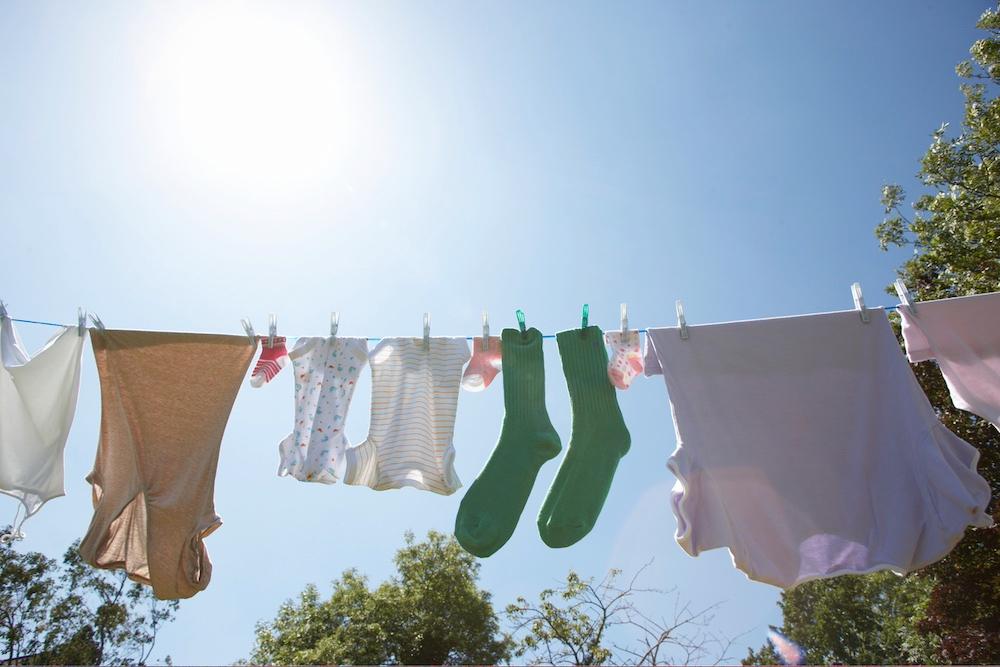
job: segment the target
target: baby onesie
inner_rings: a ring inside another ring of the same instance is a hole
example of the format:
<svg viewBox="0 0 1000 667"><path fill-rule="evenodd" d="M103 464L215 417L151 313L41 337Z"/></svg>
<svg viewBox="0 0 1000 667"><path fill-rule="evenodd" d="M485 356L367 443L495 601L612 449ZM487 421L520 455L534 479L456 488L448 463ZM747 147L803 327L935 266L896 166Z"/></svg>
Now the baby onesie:
<svg viewBox="0 0 1000 667"><path fill-rule="evenodd" d="M870 322L865 324L855 311L688 327L689 337L682 340L676 327L649 330L645 374L664 374L678 443L667 467L678 477L672 496L679 544L693 557L705 550L728 547L735 565L753 579L788 589L811 579L888 569L904 574L942 559L962 537L967 526L989 527L993 522L985 510L990 498L990 486L976 471L979 451L942 426L905 360L883 310L869 308Z"/></svg>
<svg viewBox="0 0 1000 667"><path fill-rule="evenodd" d="M18 499L26 512L22 522L34 514L50 499L64 495L63 464L63 451L74 416L79 390L83 337L76 327L65 328L55 334L32 359L25 350L9 317L0 319L0 345L3 367L0 371L0 492ZM19 535L20 523L12 527L13 535Z"/></svg>
<svg viewBox="0 0 1000 667"><path fill-rule="evenodd" d="M94 468L86 480L92 485L94 516L78 550L85 561L96 568L124 569L132 580L151 586L158 599L189 598L208 586L213 567L203 540L223 523L214 507L214 485L222 437L236 396L257 347L244 336L112 330L90 330L101 389L101 432Z"/></svg>
<svg viewBox="0 0 1000 667"><path fill-rule="evenodd" d="M367 362L367 340L363 338L313 337L298 339L289 356L292 361L295 378L295 429L279 444L280 460L278 475L293 477L297 480L333 484L342 476L337 467L342 465L344 451L348 445L344 427L353 394L361 371Z"/></svg>
<svg viewBox="0 0 1000 667"><path fill-rule="evenodd" d="M978 415L1000 428L1000 292L917 303L912 309L904 305L899 308L903 324L902 330L908 357L912 363L936 359L945 379L955 406Z"/></svg>
<svg viewBox="0 0 1000 667"><path fill-rule="evenodd" d="M462 486L454 469L453 434L463 366L471 355L465 338L433 337L426 344L423 338L384 338L370 353L370 362L373 381L370 430L366 441L346 451L345 484L366 485L379 491L410 486L448 496Z"/></svg>

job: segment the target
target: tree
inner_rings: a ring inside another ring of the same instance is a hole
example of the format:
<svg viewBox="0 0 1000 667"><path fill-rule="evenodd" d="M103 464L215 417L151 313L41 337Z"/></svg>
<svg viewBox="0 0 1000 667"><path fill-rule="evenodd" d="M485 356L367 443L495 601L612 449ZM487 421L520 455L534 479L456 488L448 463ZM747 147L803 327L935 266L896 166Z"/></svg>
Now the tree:
<svg viewBox="0 0 1000 667"><path fill-rule="evenodd" d="M883 188L883 203L888 217L876 231L882 247L911 246L916 253L897 272L921 300L1000 291L1000 103L995 90L1000 81L1000 11L991 8L984 13L976 26L988 33L970 47L971 60L959 64L955 71L964 81L960 87L966 101L961 133L949 139L946 123L933 133L931 146L923 158L919 178L928 191L913 204L914 214L911 219L900 210L906 194L898 184ZM950 556L931 567L924 575L934 579L925 613L916 625L921 631L940 638L935 657L940 661L969 663L1000 662L1000 527L970 531ZM916 367L918 378L944 425L977 447L980 453L978 470L991 486L993 518L1000 519L1000 433L985 420L954 407L938 367L931 361Z"/></svg>
<svg viewBox="0 0 1000 667"><path fill-rule="evenodd" d="M17 554L6 541L0 541L0 639L7 661L13 662L15 658L32 655L40 651L43 645L48 613L52 603L55 585L53 576L56 569L56 562L39 553Z"/></svg>
<svg viewBox="0 0 1000 667"><path fill-rule="evenodd" d="M881 574L811 582L782 595L783 625L781 631L806 649L809 662L921 662L1000 663L1000 528L971 530L944 560L904 578ZM886 219L875 229L881 248L911 247L914 253L897 272L919 301L1000 290L1000 107L995 88L1000 82L1000 10L989 9L976 24L988 34L970 47L971 59L956 66L966 106L960 134L949 138L947 122L933 132L918 175L924 191L912 205L913 214L904 213L905 190L897 184L883 186L882 198ZM1000 433L985 420L954 407L940 372L934 361L913 366L917 378L944 425L980 450L978 469L993 489L991 507L995 519L1000 521ZM767 662L773 657L764 648L745 659L744 664Z"/></svg>
<svg viewBox="0 0 1000 667"><path fill-rule="evenodd" d="M17 553L9 544L0 544L0 635L7 660L27 664L144 664L151 654L158 629L172 620L179 603L157 601L149 588L128 580L124 572L92 569L82 561L78 551L78 542L74 542L65 553L62 564L37 552Z"/></svg>
<svg viewBox="0 0 1000 667"><path fill-rule="evenodd" d="M783 626L779 631L804 648L806 664L911 664L930 663L935 647L934 638L921 635L916 624L924 612L932 580L916 576L900 577L890 572L880 572L862 576L846 576L833 579L808 582L782 594L779 605L783 613ZM769 643L756 652L751 651L742 664L775 664L777 655Z"/></svg>
<svg viewBox="0 0 1000 667"><path fill-rule="evenodd" d="M424 542L416 542L412 533L406 533L405 544L394 557L397 574L374 589L369 588L366 578L355 570L347 570L334 583L330 598L322 600L315 586L309 584L296 600L284 602L273 621L258 623L251 662L274 664L488 664L510 659L511 639L501 632L490 594L478 587L479 563L462 549L454 538L431 530Z"/></svg>
<svg viewBox="0 0 1000 667"><path fill-rule="evenodd" d="M92 568L80 556L78 539L68 548L63 557L62 590L50 614L53 624L46 643L45 660L50 663L145 664L152 652L159 628L172 621L180 602L157 600L150 587L129 580L124 571Z"/></svg>
<svg viewBox="0 0 1000 667"><path fill-rule="evenodd" d="M639 588L636 584L645 566L623 587L617 584L622 571L612 569L598 584L592 579L583 579L571 570L563 588L542 590L537 603L530 603L522 596L505 610L520 636L515 655L530 653L532 664L561 665L600 665L610 661L621 665L716 664L726 659L732 641L719 638L707 629L717 604L696 611L676 596L671 620L655 618L638 607L636 598L645 594L667 596L668 592L655 589Z"/></svg>

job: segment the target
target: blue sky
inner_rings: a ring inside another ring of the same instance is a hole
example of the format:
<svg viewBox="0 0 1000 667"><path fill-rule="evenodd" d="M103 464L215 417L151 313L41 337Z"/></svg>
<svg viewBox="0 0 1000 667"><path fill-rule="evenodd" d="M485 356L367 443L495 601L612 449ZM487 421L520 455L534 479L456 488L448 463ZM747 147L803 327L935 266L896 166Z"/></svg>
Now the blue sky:
<svg viewBox="0 0 1000 667"><path fill-rule="evenodd" d="M880 253L873 235L882 183L898 182L915 192L914 175L933 128L962 119L955 67L977 35L973 24L989 2L730 2L543 3L258 3L7 2L0 5L0 191L4 260L0 264L0 294L15 317L71 322L79 305L98 313L109 327L239 333L243 315L263 330L272 311L286 335L323 335L332 309L340 311L342 335L420 335L423 311L430 311L434 335L476 335L482 308L489 309L494 330L515 325L515 308L546 333L578 326L581 304L590 303L592 323L617 329L619 302L628 302L632 326L671 325L675 298L683 298L692 324L850 308L850 283L861 281L870 305L893 303L882 291L906 253ZM404 531L451 530L462 490L448 498L410 489L380 493L358 487L308 485L275 476L278 443L292 428L292 384L288 371L260 391L243 385L223 441L215 499L225 525L206 540L216 569L208 590L183 603L175 623L163 630L153 660L222 664L250 654L254 626L310 581L324 587L345 568L357 567L377 582L389 574ZM734 657L763 642L767 624L780 621L776 588L746 580L722 549L691 559L675 544L667 494L674 480L664 466L675 442L662 380L641 378L618 398L633 438L596 529L573 548L553 550L542 545L533 521L558 462L546 464L511 542L482 564L482 582L499 606L557 583L570 569L598 577L612 567L633 571L652 558L645 584L672 589L698 605L722 602L713 629L740 637ZM54 500L24 527L29 537L17 546L57 556L87 529L91 511L85 476L93 463L99 423L99 393L91 352L86 348L79 406L66 451L66 497ZM499 382L482 394L462 394L455 439L458 476L470 485L496 442L504 407ZM568 397L555 344L546 344L547 408L565 446L571 433ZM354 443L365 438L370 377L364 375L346 429ZM20 330L33 349L53 332L24 324ZM14 500L0 498L0 512L14 513Z"/></svg>

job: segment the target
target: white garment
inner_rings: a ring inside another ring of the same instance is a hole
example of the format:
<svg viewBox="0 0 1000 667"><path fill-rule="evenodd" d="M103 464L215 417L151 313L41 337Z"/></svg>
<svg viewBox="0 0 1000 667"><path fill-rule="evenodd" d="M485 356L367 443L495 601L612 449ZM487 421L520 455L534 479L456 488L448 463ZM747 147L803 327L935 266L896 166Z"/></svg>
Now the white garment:
<svg viewBox="0 0 1000 667"><path fill-rule="evenodd" d="M295 429L279 445L280 461L278 475L283 476L289 475L299 480L332 484L340 477L344 450L349 446L344 427L351 400L361 371L367 362L367 340L362 338L327 337L298 338L289 356L292 361L295 378Z"/></svg>
<svg viewBox="0 0 1000 667"><path fill-rule="evenodd" d="M373 381L370 430L366 441L346 451L345 484L366 485L379 491L410 486L449 496L462 484L454 469L453 434L463 366L470 356L468 344L464 338L429 338L429 350L422 338L385 338L371 351L370 360Z"/></svg>
<svg viewBox="0 0 1000 667"><path fill-rule="evenodd" d="M50 499L65 495L63 477L63 451L73 419L78 396L84 336L80 335L76 327L65 328L52 337L33 358L27 354L9 318L4 317L0 323L0 355L4 364L0 374L0 492L15 497L23 504L27 518L34 514ZM13 526L14 534L18 532L19 526Z"/></svg>
<svg viewBox="0 0 1000 667"><path fill-rule="evenodd" d="M975 413L1000 428L1000 293L978 295L917 303L913 309L901 305L899 309L903 323L902 330L908 357L912 363L936 359L949 389L954 406Z"/></svg>
<svg viewBox="0 0 1000 667"><path fill-rule="evenodd" d="M864 324L856 311L689 327L689 339L681 339L677 328L649 329L645 373L665 375L678 443L667 467L678 477L671 500L678 523L676 539L691 556L719 547L729 547L734 564L751 579L787 588L812 579L889 569L905 574L945 557L963 535L967 525L989 527L993 521L984 511L990 499L990 486L976 471L979 451L942 426L902 355L883 310L869 309L871 323Z"/></svg>

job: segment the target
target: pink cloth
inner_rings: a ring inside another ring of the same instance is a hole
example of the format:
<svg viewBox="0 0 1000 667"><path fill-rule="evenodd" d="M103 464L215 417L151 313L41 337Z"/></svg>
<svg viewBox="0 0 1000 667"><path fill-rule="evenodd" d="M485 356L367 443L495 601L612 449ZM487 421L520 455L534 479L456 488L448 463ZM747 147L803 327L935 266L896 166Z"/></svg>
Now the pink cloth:
<svg viewBox="0 0 1000 667"><path fill-rule="evenodd" d="M906 306L899 307L903 322L902 330L909 361L916 362L937 359L955 406L981 416L1000 428L1000 293L987 294L916 303L913 309Z"/></svg>
<svg viewBox="0 0 1000 667"><path fill-rule="evenodd" d="M252 387L259 388L270 381L289 363L289 359L285 337L274 337L273 347L268 345L268 338L260 335L261 345L261 353L251 375L250 382Z"/></svg>
<svg viewBox="0 0 1000 667"><path fill-rule="evenodd" d="M483 337L475 337L472 346L473 351L471 359L465 370L461 384L462 388L468 391L475 392L482 391L487 388L502 368L502 349L500 337L489 336L485 351L483 347Z"/></svg>

